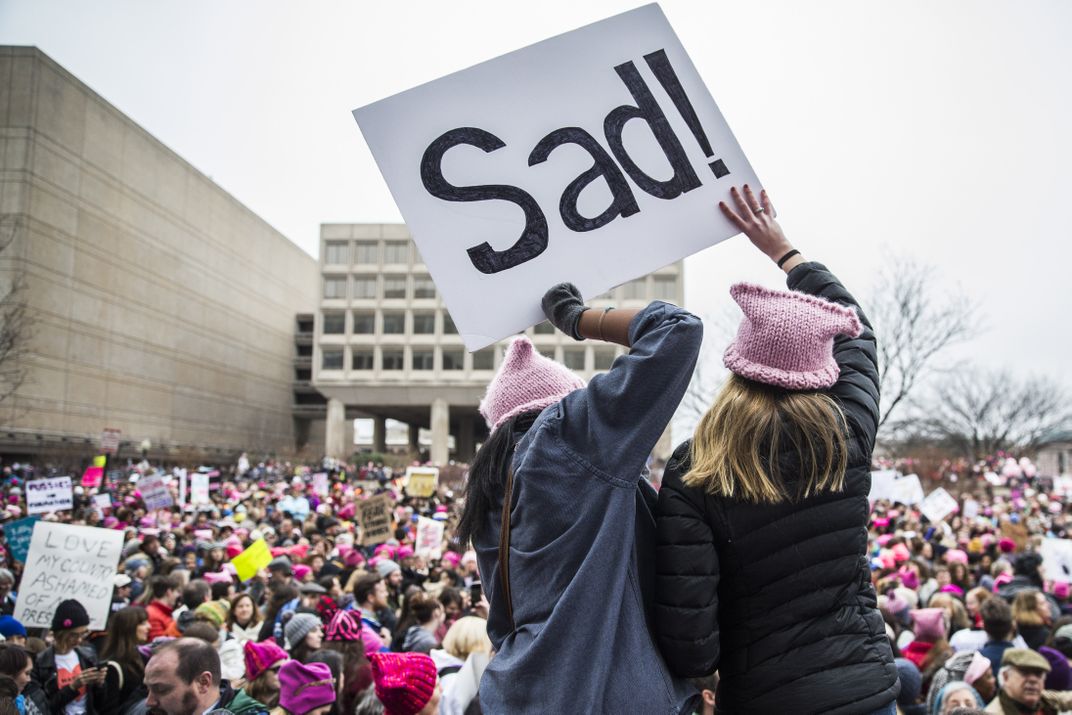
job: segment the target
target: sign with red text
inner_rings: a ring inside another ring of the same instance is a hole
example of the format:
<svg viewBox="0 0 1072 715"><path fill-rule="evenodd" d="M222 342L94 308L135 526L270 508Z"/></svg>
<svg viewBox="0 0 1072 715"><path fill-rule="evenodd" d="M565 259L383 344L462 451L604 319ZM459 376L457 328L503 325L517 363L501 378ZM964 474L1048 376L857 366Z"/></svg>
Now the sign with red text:
<svg viewBox="0 0 1072 715"><path fill-rule="evenodd" d="M748 184L759 190L758 178L659 5L651 4L546 40L354 110L355 117L468 350L475 350L544 320L539 301L550 285L570 280L588 299L739 233L716 209L719 200L728 200L730 186Z"/></svg>

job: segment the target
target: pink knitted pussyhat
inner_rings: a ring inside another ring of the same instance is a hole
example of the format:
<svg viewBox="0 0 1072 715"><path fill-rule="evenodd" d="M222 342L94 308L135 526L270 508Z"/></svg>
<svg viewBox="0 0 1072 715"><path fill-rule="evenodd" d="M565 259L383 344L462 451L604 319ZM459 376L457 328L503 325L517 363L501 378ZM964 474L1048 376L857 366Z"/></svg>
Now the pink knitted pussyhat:
<svg viewBox="0 0 1072 715"><path fill-rule="evenodd" d="M833 338L841 333L855 338L862 330L862 325L854 310L805 293L776 290L753 284L737 283L731 287L730 294L742 309L744 316L735 339L724 352L724 363L732 372L747 379L792 390L811 390L827 388L835 383L839 375L839 369L833 357Z"/></svg>
<svg viewBox="0 0 1072 715"><path fill-rule="evenodd" d="M486 394L479 407L479 412L485 419L492 432L508 419L527 412L536 412L556 403L568 394L585 386L585 382L578 376L560 364L539 354L527 337L521 336L513 341L507 350L499 370L489 385Z"/></svg>

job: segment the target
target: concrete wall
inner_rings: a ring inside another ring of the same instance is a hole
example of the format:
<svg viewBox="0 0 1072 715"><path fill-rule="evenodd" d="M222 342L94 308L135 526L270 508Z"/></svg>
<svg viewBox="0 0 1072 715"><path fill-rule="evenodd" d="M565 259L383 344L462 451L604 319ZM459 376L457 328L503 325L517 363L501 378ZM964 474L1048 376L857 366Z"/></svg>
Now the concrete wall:
<svg viewBox="0 0 1072 715"><path fill-rule="evenodd" d="M13 397L0 404L0 431L6 443L65 436L97 439L103 426L121 429L125 440L151 440L155 448L288 451L293 445L292 397L295 314L317 307L318 269L316 261L36 48L4 47L0 49L0 213L16 232L12 244L0 256L0 272L24 272L35 328L27 360L28 380Z"/></svg>

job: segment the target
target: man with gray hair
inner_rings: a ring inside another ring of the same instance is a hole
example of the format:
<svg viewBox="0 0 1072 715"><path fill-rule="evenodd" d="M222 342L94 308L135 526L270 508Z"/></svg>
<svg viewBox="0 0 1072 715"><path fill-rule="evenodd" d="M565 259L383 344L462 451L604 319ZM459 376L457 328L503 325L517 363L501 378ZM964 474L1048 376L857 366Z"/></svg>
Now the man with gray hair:
<svg viewBox="0 0 1072 715"><path fill-rule="evenodd" d="M16 595L13 591L15 583L15 578L13 573L9 570L5 568L0 568L0 615L13 615L16 599Z"/></svg>

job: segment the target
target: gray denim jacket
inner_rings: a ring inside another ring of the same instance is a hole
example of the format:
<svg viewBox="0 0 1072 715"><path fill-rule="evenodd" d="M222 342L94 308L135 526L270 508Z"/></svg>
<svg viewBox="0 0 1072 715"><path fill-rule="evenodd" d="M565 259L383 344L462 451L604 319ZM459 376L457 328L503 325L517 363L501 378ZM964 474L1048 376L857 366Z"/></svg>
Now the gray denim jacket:
<svg viewBox="0 0 1072 715"><path fill-rule="evenodd" d="M682 398L692 375L702 338L702 321L681 308L655 301L634 318L630 326L631 352L618 358L610 370L543 411L515 448L509 567L516 629L511 630L499 584L498 552L502 495L474 540L483 586L491 605L488 630L496 650L479 687L481 707L484 713L679 713L693 692L689 684L671 677L647 628L636 556L637 484L647 459Z"/></svg>

